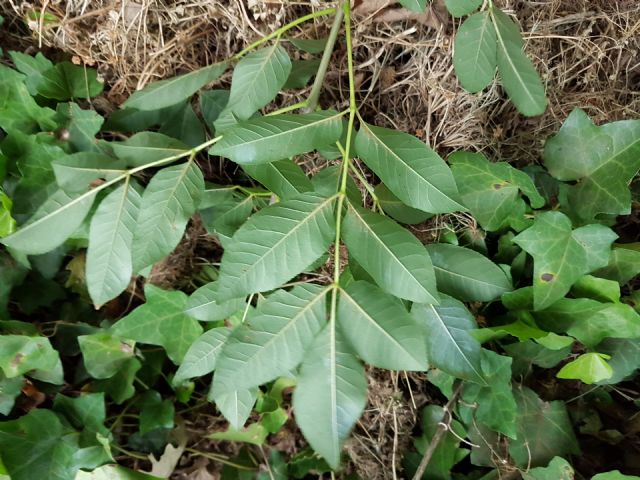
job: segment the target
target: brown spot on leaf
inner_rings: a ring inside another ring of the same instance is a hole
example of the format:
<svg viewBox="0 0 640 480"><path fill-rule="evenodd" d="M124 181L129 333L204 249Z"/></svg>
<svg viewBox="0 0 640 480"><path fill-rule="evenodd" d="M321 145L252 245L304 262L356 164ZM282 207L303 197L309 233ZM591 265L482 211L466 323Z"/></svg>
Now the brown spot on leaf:
<svg viewBox="0 0 640 480"><path fill-rule="evenodd" d="M11 368L16 369L22 362L24 355L20 353L18 353L13 359L10 364Z"/></svg>
<svg viewBox="0 0 640 480"><path fill-rule="evenodd" d="M543 273L541 276L541 280L548 282L552 281L555 277L552 273Z"/></svg>
<svg viewBox="0 0 640 480"><path fill-rule="evenodd" d="M495 190L499 190L507 185L506 183L497 183L493 185L493 187Z"/></svg>

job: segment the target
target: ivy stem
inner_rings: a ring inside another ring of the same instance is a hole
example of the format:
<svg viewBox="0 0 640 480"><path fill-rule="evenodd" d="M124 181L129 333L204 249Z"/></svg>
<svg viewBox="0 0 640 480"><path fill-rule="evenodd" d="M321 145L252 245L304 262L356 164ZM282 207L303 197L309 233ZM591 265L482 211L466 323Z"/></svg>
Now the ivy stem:
<svg viewBox="0 0 640 480"><path fill-rule="evenodd" d="M336 8L329 8L302 16L291 22L283 26L262 38L252 43L233 57L234 60L238 60L249 52L272 39L281 37L287 31L303 23L316 18L329 15L336 13Z"/></svg>
<svg viewBox="0 0 640 480"><path fill-rule="evenodd" d="M316 73L315 79L310 93L306 101L306 110L310 112L315 110L318 104L319 98L334 48L344 15L344 10L339 6L336 11L336 13L323 54L319 67Z"/></svg>

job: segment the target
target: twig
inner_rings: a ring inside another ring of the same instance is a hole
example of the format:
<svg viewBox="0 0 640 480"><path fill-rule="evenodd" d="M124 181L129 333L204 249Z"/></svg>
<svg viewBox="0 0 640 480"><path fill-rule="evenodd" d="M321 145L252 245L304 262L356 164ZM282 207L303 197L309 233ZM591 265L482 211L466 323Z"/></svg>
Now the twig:
<svg viewBox="0 0 640 480"><path fill-rule="evenodd" d="M461 392L463 383L460 382L449 400L443 408L444 414L433 437L424 454L412 480L421 480L428 465L437 447L449 428L449 426L451 419L451 411Z"/></svg>

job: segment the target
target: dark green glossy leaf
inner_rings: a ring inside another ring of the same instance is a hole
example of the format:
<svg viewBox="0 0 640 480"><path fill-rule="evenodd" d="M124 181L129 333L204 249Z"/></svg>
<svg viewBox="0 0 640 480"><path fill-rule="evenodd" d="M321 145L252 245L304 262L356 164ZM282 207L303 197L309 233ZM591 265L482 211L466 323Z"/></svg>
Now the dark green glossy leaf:
<svg viewBox="0 0 640 480"><path fill-rule="evenodd" d="M77 338L83 358L85 368L92 377L98 379L104 379L112 377L123 367L126 362L134 356L134 342L130 341L122 340L108 332L101 332L93 334L77 336Z"/></svg>

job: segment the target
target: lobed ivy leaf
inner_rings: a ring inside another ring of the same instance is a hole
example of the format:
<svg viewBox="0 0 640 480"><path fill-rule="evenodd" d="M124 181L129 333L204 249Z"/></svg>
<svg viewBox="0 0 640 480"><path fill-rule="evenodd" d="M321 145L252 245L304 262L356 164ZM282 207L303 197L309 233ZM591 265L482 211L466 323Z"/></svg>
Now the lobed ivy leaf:
<svg viewBox="0 0 640 480"><path fill-rule="evenodd" d="M92 391L104 392L118 405L133 397L136 391L133 384L137 374L142 368L141 362L136 358L129 358L124 361L121 366L114 375L108 378L94 381L91 385Z"/></svg>
<svg viewBox="0 0 640 480"><path fill-rule="evenodd" d="M47 337L34 337L23 335L0 335L0 368L6 378L13 378L38 371L46 372L56 370L60 362L58 352L54 350ZM51 383L60 384L64 383L61 370L55 377L50 379Z"/></svg>
<svg viewBox="0 0 640 480"><path fill-rule="evenodd" d="M56 396L53 405L53 411L64 416L77 430L85 430L91 432L99 432L103 434L107 434L107 430L104 425L106 418L105 398L103 393L91 393L82 395L78 397L68 397L60 394Z"/></svg>
<svg viewBox="0 0 640 480"><path fill-rule="evenodd" d="M592 352L581 355L574 360L564 365L556 374L557 378L566 379L576 379L581 381L586 384L594 384L611 378L613 374L613 369L606 361L611 357L606 354Z"/></svg>
<svg viewBox="0 0 640 480"><path fill-rule="evenodd" d="M317 335L302 364L293 398L293 405L296 421L305 438L316 452L335 470L339 467L342 448L352 429L364 410L367 399L367 380L362 366L331 322Z"/></svg>
<svg viewBox="0 0 640 480"><path fill-rule="evenodd" d="M355 152L381 179L394 194L407 205L431 213L447 213L465 209L459 202L459 195L452 173L444 161L436 153L415 137L399 131L374 126L363 123L355 138Z"/></svg>
<svg viewBox="0 0 640 480"><path fill-rule="evenodd" d="M100 379L105 379L114 376L124 365L128 360L134 357L134 349L135 343L131 341L122 340L108 332L100 332L88 335L82 335L77 337L86 370L93 378Z"/></svg>
<svg viewBox="0 0 640 480"><path fill-rule="evenodd" d="M337 317L337 324L359 357L372 366L393 370L418 371L426 371L428 367L426 347L426 334L424 326L408 313L401 301L366 281L356 281L340 290Z"/></svg>
<svg viewBox="0 0 640 480"><path fill-rule="evenodd" d="M341 233L350 255L373 277L376 283L386 291L398 297L420 303L438 303L435 274L428 254L421 242L408 231L386 217L349 204L348 210L343 222Z"/></svg>
<svg viewBox="0 0 640 480"><path fill-rule="evenodd" d="M319 111L312 113L299 115L295 114L283 114L265 117L261 117L241 122L227 130L220 141L213 145L209 151L210 155L218 155L228 158L234 162L242 165L267 163L308 152L333 143L339 139L342 132L341 114L333 111Z"/></svg>
<svg viewBox="0 0 640 480"><path fill-rule="evenodd" d="M101 80L98 80L97 71L94 69L76 65L66 61L58 63L48 70L42 73L41 77L37 84L37 90L38 94L46 98L64 101L78 98L83 99L95 97L101 93L104 86Z"/></svg>
<svg viewBox="0 0 640 480"><path fill-rule="evenodd" d="M614 244L609 259L608 265L596 271L595 275L605 278L617 281L620 285L624 285L635 277L640 274L640 242L628 244Z"/></svg>
<svg viewBox="0 0 640 480"><path fill-rule="evenodd" d="M170 359L176 364L180 364L190 346L202 333L202 328L197 321L183 313L188 297L180 291L169 291L147 284L145 290L147 302L114 324L111 328L111 332L120 337L142 343L156 345L164 347Z"/></svg>
<svg viewBox="0 0 640 480"><path fill-rule="evenodd" d="M326 197L313 193L305 193L295 198L269 206L251 217L234 235L232 240L222 257L218 292L220 301L245 295L277 288L302 271L325 253L334 236L335 223L333 219L333 210L336 197ZM286 263L282 262L283 257L287 259Z"/></svg>
<svg viewBox="0 0 640 480"><path fill-rule="evenodd" d="M619 470L615 470L607 472L601 473L593 476L591 480L636 480L640 479L640 477L636 476L626 475L622 474Z"/></svg>
<svg viewBox="0 0 640 480"><path fill-rule="evenodd" d="M565 295L576 281L584 275L607 265L612 242L618 237L612 230L601 225L592 224L573 230L570 219L562 213L550 211L537 216L533 225L512 240L534 258L534 277L533 282L534 310L541 310L551 305Z"/></svg>
<svg viewBox="0 0 640 480"><path fill-rule="evenodd" d="M531 469L522 473L523 480L574 480L574 471L570 464L564 459L560 457L554 457L549 463L547 467L539 467Z"/></svg>
<svg viewBox="0 0 640 480"><path fill-rule="evenodd" d="M513 290L511 281L500 267L481 254L473 250L449 244L428 244L426 248L433 263L438 290L463 301L492 301L504 294Z"/></svg>
<svg viewBox="0 0 640 480"><path fill-rule="evenodd" d="M286 200L302 193L313 191L313 187L311 181L304 172L293 160L286 159L264 164L252 165L248 164L243 166L243 170L249 175L267 188L281 199Z"/></svg>
<svg viewBox="0 0 640 480"><path fill-rule="evenodd" d="M124 102L123 106L127 108L132 108L145 111L152 110L156 110L177 104L187 99L203 87L219 78L227 68L227 64L223 62L204 67L188 73L170 78L170 79L153 82L147 85L141 90L135 92Z"/></svg>
<svg viewBox="0 0 640 480"><path fill-rule="evenodd" d="M495 27L489 12L484 10L467 18L457 31L455 39L453 61L456 74L464 89L473 93L481 91L494 80L497 66L497 40ZM459 0L448 0L446 4L448 9L452 10L451 6L463 3ZM465 14L463 9L456 9L457 15L452 12L457 17Z"/></svg>
<svg viewBox="0 0 640 480"><path fill-rule="evenodd" d="M39 52L34 56L15 51L9 51L9 55L16 69L17 70L26 76L25 83L31 96L36 96L38 93L38 84L42 81L42 77L45 72L53 68L54 64L49 60L40 52Z"/></svg>
<svg viewBox="0 0 640 480"><path fill-rule="evenodd" d="M555 178L565 181L579 181L574 185L568 186L568 199L570 206L583 221L587 222L601 215L625 215L631 212L631 196L628 186L640 168L640 120L629 120L614 122L597 127L583 110L576 109L569 116L557 134L545 143L544 162L549 171Z"/></svg>
<svg viewBox="0 0 640 480"><path fill-rule="evenodd" d="M136 401L136 406L140 409L139 422L139 431L141 435L146 435L158 429L170 429L174 427L174 422L175 410L174 403L169 399L163 400L160 394L154 390L146 390Z"/></svg>
<svg viewBox="0 0 640 480"><path fill-rule="evenodd" d="M75 103L70 102L58 104L56 114L60 128L64 128L68 143L77 151L100 151L96 137L104 122L104 118L94 110L86 110L81 108Z"/></svg>

